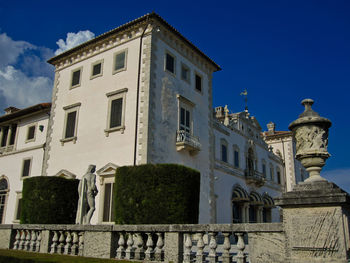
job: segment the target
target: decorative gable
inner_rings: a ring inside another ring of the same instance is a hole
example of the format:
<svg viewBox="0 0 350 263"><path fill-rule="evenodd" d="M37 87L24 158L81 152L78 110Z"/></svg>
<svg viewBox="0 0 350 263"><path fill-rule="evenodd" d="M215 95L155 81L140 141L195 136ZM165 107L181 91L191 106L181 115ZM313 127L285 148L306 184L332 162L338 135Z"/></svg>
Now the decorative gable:
<svg viewBox="0 0 350 263"><path fill-rule="evenodd" d="M76 175L64 169L61 170L57 173L54 175L58 177L62 177L68 179L75 179L76 177Z"/></svg>

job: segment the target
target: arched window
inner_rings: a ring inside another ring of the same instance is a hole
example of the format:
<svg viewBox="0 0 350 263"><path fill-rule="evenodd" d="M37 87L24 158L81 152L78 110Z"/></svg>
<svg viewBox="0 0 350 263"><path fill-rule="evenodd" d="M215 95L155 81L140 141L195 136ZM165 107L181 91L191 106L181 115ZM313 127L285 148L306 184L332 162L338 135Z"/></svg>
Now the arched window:
<svg viewBox="0 0 350 263"><path fill-rule="evenodd" d="M246 208L248 207L244 204L248 204L246 203L249 202L249 196L247 192L241 187L239 185L235 187L234 186L232 193L232 223L242 223L247 222Z"/></svg>
<svg viewBox="0 0 350 263"><path fill-rule="evenodd" d="M249 197L250 201L249 212L249 223L258 223L262 222L262 213L263 201L261 195L254 191L250 193Z"/></svg>
<svg viewBox="0 0 350 263"><path fill-rule="evenodd" d="M239 147L236 145L234 145L233 148L233 155L234 161L233 159L234 167L238 168L240 167L240 163L239 158L240 160L239 151Z"/></svg>
<svg viewBox="0 0 350 263"><path fill-rule="evenodd" d="M3 176L0 180L0 223L2 223L6 220L4 218L7 198L8 192L8 182L6 178L4 177Z"/></svg>
<svg viewBox="0 0 350 263"><path fill-rule="evenodd" d="M270 197L266 192L263 196L263 201L264 205L263 210L263 221L264 223L268 222L272 222L272 218L271 211L274 206L275 206L272 197Z"/></svg>
<svg viewBox="0 0 350 263"><path fill-rule="evenodd" d="M228 160L228 152L227 141L225 139L221 139L221 161L226 162L227 164Z"/></svg>

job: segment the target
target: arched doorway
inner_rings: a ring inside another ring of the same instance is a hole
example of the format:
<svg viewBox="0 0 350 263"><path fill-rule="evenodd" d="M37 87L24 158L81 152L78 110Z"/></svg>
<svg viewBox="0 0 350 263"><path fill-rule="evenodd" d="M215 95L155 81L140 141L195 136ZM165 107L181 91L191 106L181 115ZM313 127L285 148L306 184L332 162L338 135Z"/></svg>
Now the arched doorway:
<svg viewBox="0 0 350 263"><path fill-rule="evenodd" d="M3 176L0 180L0 222L1 224L4 223L5 219L5 215L7 198L9 189L8 188L8 182L6 178L4 177Z"/></svg>
<svg viewBox="0 0 350 263"><path fill-rule="evenodd" d="M238 186L237 186L233 188L232 195L232 223L243 223L247 222L247 213L248 207L249 197L247 193L242 187Z"/></svg>

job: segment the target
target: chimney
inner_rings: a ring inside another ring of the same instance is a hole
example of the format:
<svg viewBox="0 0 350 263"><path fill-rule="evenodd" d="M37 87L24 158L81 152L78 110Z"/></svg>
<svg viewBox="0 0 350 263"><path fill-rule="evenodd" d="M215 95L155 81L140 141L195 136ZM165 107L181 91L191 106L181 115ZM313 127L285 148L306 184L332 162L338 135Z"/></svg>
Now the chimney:
<svg viewBox="0 0 350 263"><path fill-rule="evenodd" d="M274 134L275 132L275 127L276 127L275 123L271 122L270 121L267 125L268 130L268 134Z"/></svg>
<svg viewBox="0 0 350 263"><path fill-rule="evenodd" d="M10 107L4 109L5 113L6 114L10 114L18 111L21 110L15 107L10 106Z"/></svg>

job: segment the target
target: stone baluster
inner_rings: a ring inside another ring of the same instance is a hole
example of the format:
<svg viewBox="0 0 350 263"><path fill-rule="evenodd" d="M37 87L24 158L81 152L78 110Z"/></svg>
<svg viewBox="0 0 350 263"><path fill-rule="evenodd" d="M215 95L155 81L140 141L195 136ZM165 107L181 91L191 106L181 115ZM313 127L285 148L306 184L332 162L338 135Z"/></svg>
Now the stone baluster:
<svg viewBox="0 0 350 263"><path fill-rule="evenodd" d="M31 232L30 230L26 230L26 239L25 246L24 250L30 250L31 236Z"/></svg>
<svg viewBox="0 0 350 263"><path fill-rule="evenodd" d="M164 243L162 235L162 233L156 233L157 235L157 240L156 247L154 253L156 262L157 261L162 261L163 257L162 258Z"/></svg>
<svg viewBox="0 0 350 263"><path fill-rule="evenodd" d="M37 238L36 233L33 229L31 232L30 248L28 249L31 251L36 251L36 240Z"/></svg>
<svg viewBox="0 0 350 263"><path fill-rule="evenodd" d="M78 250L78 254L79 256L83 256L84 246L84 232L80 232L79 235L79 241Z"/></svg>
<svg viewBox="0 0 350 263"><path fill-rule="evenodd" d="M236 257L237 259L237 263L246 263L246 256L244 254L245 245L243 237L243 233L236 233L234 234L238 237L237 246L238 252Z"/></svg>
<svg viewBox="0 0 350 263"><path fill-rule="evenodd" d="M145 252L145 260L149 260L148 261L152 260L153 255L154 251L153 248L154 244L152 238L152 233L147 233L147 239L146 246L147 248Z"/></svg>
<svg viewBox="0 0 350 263"><path fill-rule="evenodd" d="M64 246L65 239L63 231L59 231L60 235L59 239L58 252L59 254L63 254Z"/></svg>
<svg viewBox="0 0 350 263"><path fill-rule="evenodd" d="M19 248L20 250L24 250L25 246L26 235L26 231L25 230L21 230L21 234Z"/></svg>
<svg viewBox="0 0 350 263"><path fill-rule="evenodd" d="M72 241L72 237L70 232L68 230L66 233L66 241L65 239L66 245L64 247L64 254L67 255L71 254Z"/></svg>
<svg viewBox="0 0 350 263"><path fill-rule="evenodd" d="M57 246L58 236L57 231L53 231L53 235L51 247L50 253L52 254L57 253Z"/></svg>
<svg viewBox="0 0 350 263"><path fill-rule="evenodd" d="M134 255L134 251L133 246L134 243L133 238L133 233L128 233L127 246L125 258L129 260L132 259L133 259Z"/></svg>
<svg viewBox="0 0 350 263"><path fill-rule="evenodd" d="M71 254L73 255L77 255L78 253L78 246L79 238L77 232L73 231L75 232L72 232L72 244L73 242L71 249Z"/></svg>
<svg viewBox="0 0 350 263"><path fill-rule="evenodd" d="M118 247L116 251L116 258L119 259L123 259L123 258L125 254L125 250L124 245L125 247L125 241L123 233L122 232L119 234Z"/></svg>
<svg viewBox="0 0 350 263"><path fill-rule="evenodd" d="M205 261L205 257L203 251L203 250L205 246L203 238L203 233L198 233L197 249L196 260L197 263L203 263Z"/></svg>
<svg viewBox="0 0 350 263"><path fill-rule="evenodd" d="M216 252L217 244L216 237L217 233L213 232L211 232L210 235L210 240L209 245L210 251L208 256L209 260L209 263L214 263L218 261L218 258Z"/></svg>
<svg viewBox="0 0 350 263"><path fill-rule="evenodd" d="M231 257L230 252L231 247L230 240L230 233L226 233L228 232L224 233L223 232L224 238L223 248L222 261L224 263L231 263L232 259L232 255Z"/></svg>
<svg viewBox="0 0 350 263"><path fill-rule="evenodd" d="M144 244L143 240L142 235L141 233L137 233L136 244L137 248L136 246L135 253L135 259L137 260L141 260L143 259L144 247L143 249Z"/></svg>
<svg viewBox="0 0 350 263"><path fill-rule="evenodd" d="M16 233L15 240L13 248L14 250L18 250L19 248L21 234L20 230L16 230Z"/></svg>
<svg viewBox="0 0 350 263"><path fill-rule="evenodd" d="M36 246L35 252L36 250L36 252L40 252L41 243L42 237L42 233L43 232L39 231L37 233Z"/></svg>
<svg viewBox="0 0 350 263"><path fill-rule="evenodd" d="M189 233L185 235L187 236L186 237L184 247L185 245L184 253L184 257L183 262L186 263L190 263L191 261L191 253L192 243L191 234Z"/></svg>

